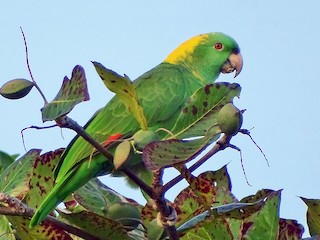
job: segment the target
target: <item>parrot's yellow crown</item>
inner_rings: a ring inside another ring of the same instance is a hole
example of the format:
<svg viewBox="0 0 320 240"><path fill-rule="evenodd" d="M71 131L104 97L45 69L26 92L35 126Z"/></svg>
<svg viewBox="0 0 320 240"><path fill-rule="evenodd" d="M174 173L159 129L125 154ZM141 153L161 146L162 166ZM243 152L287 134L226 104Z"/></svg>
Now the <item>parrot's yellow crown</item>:
<svg viewBox="0 0 320 240"><path fill-rule="evenodd" d="M194 50L199 44L200 43L206 40L209 36L206 34L202 34L191 38L180 45L172 52L169 54L165 60L165 62L173 64L177 64L183 59L185 59L191 56L191 54Z"/></svg>

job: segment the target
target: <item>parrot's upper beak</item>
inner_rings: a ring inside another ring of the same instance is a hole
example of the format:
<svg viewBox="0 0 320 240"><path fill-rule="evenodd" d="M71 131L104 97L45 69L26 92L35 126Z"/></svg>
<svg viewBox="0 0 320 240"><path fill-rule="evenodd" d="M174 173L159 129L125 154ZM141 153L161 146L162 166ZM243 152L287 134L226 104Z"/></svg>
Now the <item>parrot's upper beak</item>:
<svg viewBox="0 0 320 240"><path fill-rule="evenodd" d="M237 77L240 73L242 69L243 65L243 61L242 56L240 52L236 53L232 53L229 57L225 63L222 67L221 72L224 73L230 73L234 71L236 71L235 76L233 77Z"/></svg>

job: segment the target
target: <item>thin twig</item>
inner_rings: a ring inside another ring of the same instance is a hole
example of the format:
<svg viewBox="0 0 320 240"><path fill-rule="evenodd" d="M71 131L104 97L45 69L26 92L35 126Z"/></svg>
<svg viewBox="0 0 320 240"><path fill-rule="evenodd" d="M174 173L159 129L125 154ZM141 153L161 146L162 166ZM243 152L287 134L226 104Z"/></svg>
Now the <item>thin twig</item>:
<svg viewBox="0 0 320 240"><path fill-rule="evenodd" d="M44 101L44 105L46 105L48 102L44 94L40 88L37 83L34 79L32 73L29 62L28 51L28 49L25 35L21 26L20 28L23 38L25 46L26 60L27 67L32 81L34 84L34 85L42 97Z"/></svg>
<svg viewBox="0 0 320 240"><path fill-rule="evenodd" d="M100 152L111 162L113 162L113 158L112 154L99 143L86 132L82 126L81 126L75 121L69 117L68 116L64 116L58 119L57 122L57 123L60 127L74 130L77 134L83 138L88 142L96 149Z"/></svg>
<svg viewBox="0 0 320 240"><path fill-rule="evenodd" d="M26 127L24 128L20 131L22 139L24 149L26 150L24 151L27 151L25 143L24 135L23 132L28 129L34 129L39 130L51 128L58 126L59 125L55 124L53 125L41 127L32 125L33 126Z"/></svg>

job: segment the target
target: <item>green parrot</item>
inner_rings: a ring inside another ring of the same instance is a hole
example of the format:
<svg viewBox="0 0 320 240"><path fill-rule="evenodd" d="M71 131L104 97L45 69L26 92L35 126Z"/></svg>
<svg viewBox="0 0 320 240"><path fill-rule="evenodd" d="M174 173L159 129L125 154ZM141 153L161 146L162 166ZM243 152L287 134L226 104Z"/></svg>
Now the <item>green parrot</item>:
<svg viewBox="0 0 320 240"><path fill-rule="evenodd" d="M198 89L215 81L221 73L230 73L235 71L235 77L241 72L243 62L239 47L235 40L225 34L216 32L198 35L184 42L168 55L164 61L133 81L139 104L143 110L149 129L154 130L161 128L171 129L175 122L185 101ZM69 195L93 178L105 174L114 172L114 165L101 154L94 152L94 148L86 141L82 137L76 136L66 148L55 171L55 186L42 203L35 213L30 223L30 227L37 225L60 203ZM140 129L139 123L116 94L100 111L94 115L84 127L87 132L100 143L107 143L108 139L123 136L130 137ZM130 165L125 165L137 174L145 169L140 156L134 160L129 160Z"/></svg>

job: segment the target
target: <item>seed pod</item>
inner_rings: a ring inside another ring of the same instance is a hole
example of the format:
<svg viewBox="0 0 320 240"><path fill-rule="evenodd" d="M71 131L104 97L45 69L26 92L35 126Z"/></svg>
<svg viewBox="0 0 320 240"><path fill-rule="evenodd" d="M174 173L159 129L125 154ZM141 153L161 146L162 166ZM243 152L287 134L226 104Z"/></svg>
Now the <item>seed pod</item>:
<svg viewBox="0 0 320 240"><path fill-rule="evenodd" d="M218 124L222 132L229 136L232 136L237 134L241 127L243 122L243 119L242 112L236 107L231 103L227 104L221 108L218 114Z"/></svg>
<svg viewBox="0 0 320 240"><path fill-rule="evenodd" d="M34 85L34 83L28 80L24 79L20 78L22 79L14 79L9 81L3 85L0 89L0 94L4 97L10 99L18 99L22 98L28 94Z"/></svg>
<svg viewBox="0 0 320 240"><path fill-rule="evenodd" d="M140 224L141 220L141 214L138 208L130 203L119 202L111 205L106 209L106 217L115 220L119 221L122 225L130 227L135 228Z"/></svg>
<svg viewBox="0 0 320 240"><path fill-rule="evenodd" d="M114 163L115 169L119 169L125 163L129 157L131 152L131 145L129 141L128 140L124 140L126 141L121 142L116 148L114 156Z"/></svg>

